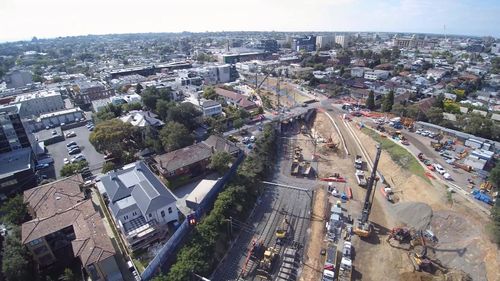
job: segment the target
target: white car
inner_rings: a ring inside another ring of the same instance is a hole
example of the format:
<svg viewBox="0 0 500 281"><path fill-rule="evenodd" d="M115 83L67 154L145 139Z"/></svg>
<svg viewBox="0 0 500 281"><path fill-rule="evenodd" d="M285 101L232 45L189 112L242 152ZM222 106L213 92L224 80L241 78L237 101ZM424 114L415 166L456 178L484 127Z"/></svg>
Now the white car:
<svg viewBox="0 0 500 281"><path fill-rule="evenodd" d="M66 135L64 135L68 138L77 136L75 135L77 134L73 131L66 133Z"/></svg>
<svg viewBox="0 0 500 281"><path fill-rule="evenodd" d="M64 158L63 161L63 162L65 165L70 163L69 159L68 158Z"/></svg>
<svg viewBox="0 0 500 281"><path fill-rule="evenodd" d="M80 154L76 156L71 159L71 163L73 163L81 161L86 161L86 159L83 154Z"/></svg>
<svg viewBox="0 0 500 281"><path fill-rule="evenodd" d="M444 179L448 180L452 180L451 175L448 173L444 173L443 175Z"/></svg>
<svg viewBox="0 0 500 281"><path fill-rule="evenodd" d="M446 170L439 164L433 164L434 167L438 173L442 175L446 173Z"/></svg>

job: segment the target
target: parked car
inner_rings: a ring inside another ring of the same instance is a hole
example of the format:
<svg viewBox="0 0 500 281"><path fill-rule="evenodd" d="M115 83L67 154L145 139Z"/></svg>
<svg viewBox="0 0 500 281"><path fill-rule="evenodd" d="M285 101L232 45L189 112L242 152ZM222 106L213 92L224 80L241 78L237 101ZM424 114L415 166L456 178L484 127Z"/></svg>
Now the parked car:
<svg viewBox="0 0 500 281"><path fill-rule="evenodd" d="M95 127L93 125L87 129L90 131L93 131Z"/></svg>
<svg viewBox="0 0 500 281"><path fill-rule="evenodd" d="M73 131L66 133L66 138L75 137L76 135L77 134Z"/></svg>
<svg viewBox="0 0 500 281"><path fill-rule="evenodd" d="M49 167L50 165L45 163L43 164L39 164L35 166L35 169L38 170L44 169Z"/></svg>
<svg viewBox="0 0 500 281"><path fill-rule="evenodd" d="M80 154L76 156L71 159L71 163L73 163L81 161L86 161L86 157L85 159L84 155Z"/></svg>
<svg viewBox="0 0 500 281"><path fill-rule="evenodd" d="M77 147L75 148L74 148L70 150L69 150L68 154L72 155L75 154L81 153L81 149Z"/></svg>
<svg viewBox="0 0 500 281"><path fill-rule="evenodd" d="M52 136L54 136L58 134L56 130L53 130L52 132Z"/></svg>
<svg viewBox="0 0 500 281"><path fill-rule="evenodd" d="M78 144L74 141L70 142L65 145L68 147L73 146Z"/></svg>
<svg viewBox="0 0 500 281"><path fill-rule="evenodd" d="M63 162L65 165L70 163L69 159L68 158L64 158L63 161Z"/></svg>
<svg viewBox="0 0 500 281"><path fill-rule="evenodd" d="M444 173L443 176L446 180L452 180L451 175L448 173Z"/></svg>
<svg viewBox="0 0 500 281"><path fill-rule="evenodd" d="M76 148L80 148L79 147L78 145L74 145L67 147L67 149L68 151L72 150Z"/></svg>

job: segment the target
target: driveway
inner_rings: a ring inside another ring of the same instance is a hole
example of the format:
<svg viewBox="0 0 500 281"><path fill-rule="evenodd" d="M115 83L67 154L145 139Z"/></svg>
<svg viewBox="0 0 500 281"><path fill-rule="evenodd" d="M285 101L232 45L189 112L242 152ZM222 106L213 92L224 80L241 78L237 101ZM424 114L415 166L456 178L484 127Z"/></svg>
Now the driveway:
<svg viewBox="0 0 500 281"><path fill-rule="evenodd" d="M63 134L69 131L74 131L77 137L67 138L63 141L47 146L47 149L50 155L54 158L54 163L55 175L58 179L60 176L60 171L64 164L62 159L67 158L69 159L75 155L69 155L66 146L67 143L74 141L80 146L81 152L86 158L89 163L90 170L95 171L100 171L103 165L104 161L104 155L97 152L89 141L90 131L84 126L64 131L63 130Z"/></svg>

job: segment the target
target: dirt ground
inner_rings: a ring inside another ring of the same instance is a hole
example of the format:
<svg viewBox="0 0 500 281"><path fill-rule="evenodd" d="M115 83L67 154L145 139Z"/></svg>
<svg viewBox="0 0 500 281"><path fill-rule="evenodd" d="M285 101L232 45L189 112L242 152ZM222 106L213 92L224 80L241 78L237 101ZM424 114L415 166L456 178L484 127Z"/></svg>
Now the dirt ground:
<svg viewBox="0 0 500 281"><path fill-rule="evenodd" d="M488 222L488 218L480 212L475 212L470 203L457 195L453 196L451 201L447 198L445 187L434 181L430 184L420 178L405 171L392 161L387 153L383 152L380 160L379 169L387 180L391 183L395 192L399 198L400 202L425 202L434 210L430 227L440 241L431 250L432 254L446 266L450 269L463 270L474 280L500 280L500 255L496 245L492 244L485 233L485 226ZM360 242L358 246L358 254L355 264L365 280L461 280L463 275L459 274L444 276L433 276L428 274L414 273L405 251L392 248L385 242L387 235L383 231L379 232L380 242L373 244ZM386 231L398 225L397 214L391 213L393 205L376 194L371 217L373 222L381 225ZM374 147L375 142L355 128L356 133L366 148ZM382 259L374 259L370 252L385 257ZM367 149L373 159L375 155L375 149Z"/></svg>
<svg viewBox="0 0 500 281"><path fill-rule="evenodd" d="M315 237L309 241L309 242L304 260L304 267L300 279L301 281L320 280L322 273L324 260L320 254L321 249L324 247L323 237L325 236L325 227L324 229L325 222L327 195L325 188L318 188L315 192L313 203L313 212L311 218L311 233L310 237Z"/></svg>

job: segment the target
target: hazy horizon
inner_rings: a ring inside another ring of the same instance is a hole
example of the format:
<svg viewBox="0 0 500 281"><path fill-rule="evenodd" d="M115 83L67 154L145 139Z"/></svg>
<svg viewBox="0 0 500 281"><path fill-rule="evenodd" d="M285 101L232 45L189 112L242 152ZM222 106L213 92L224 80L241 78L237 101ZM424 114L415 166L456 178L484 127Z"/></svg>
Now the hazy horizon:
<svg viewBox="0 0 500 281"><path fill-rule="evenodd" d="M95 0L77 1L50 0L46 1L26 0L3 0L0 4L0 26L5 27L0 34L0 42L7 42L29 40L33 37L47 39L72 36L145 33L191 32L256 31L301 32L305 31L320 32L386 32L448 34L472 36L489 36L500 37L500 1L490 0L473 1L469 0L391 0L377 1L355 0L312 0L304 3L299 0L289 0L285 2L276 0L252 0L239 3L234 1L226 0L198 1L200 0L168 1L146 0L139 2L130 0L116 1L101 1ZM446 31L442 28L446 24Z"/></svg>

